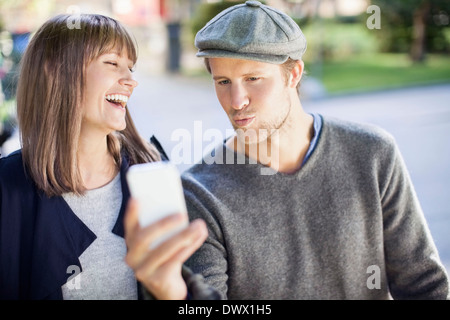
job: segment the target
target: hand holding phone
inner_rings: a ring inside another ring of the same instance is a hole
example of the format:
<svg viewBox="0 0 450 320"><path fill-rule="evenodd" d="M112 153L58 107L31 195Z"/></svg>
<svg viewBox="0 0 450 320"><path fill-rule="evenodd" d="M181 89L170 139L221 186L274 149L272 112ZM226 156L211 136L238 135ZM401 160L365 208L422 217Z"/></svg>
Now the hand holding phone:
<svg viewBox="0 0 450 320"><path fill-rule="evenodd" d="M130 167L127 173L127 180L132 198L138 199L139 205L139 212L138 216L139 224L144 227L157 221L169 215L180 213L185 214L187 219L187 210L179 171L176 166L171 163L167 162L154 162L134 165ZM182 230L188 226L188 218L185 223L167 233L152 243L151 248L157 247L160 243Z"/></svg>

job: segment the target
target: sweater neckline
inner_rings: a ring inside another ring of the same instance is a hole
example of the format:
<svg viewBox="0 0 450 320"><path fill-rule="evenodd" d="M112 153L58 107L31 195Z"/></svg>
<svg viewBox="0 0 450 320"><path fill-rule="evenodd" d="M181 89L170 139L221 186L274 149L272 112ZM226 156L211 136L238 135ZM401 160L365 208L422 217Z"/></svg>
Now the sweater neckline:
<svg viewBox="0 0 450 320"><path fill-rule="evenodd" d="M320 153L323 148L323 140L322 136L326 134L327 129L327 125L322 115L318 115L322 121L322 127L317 136L317 141L315 147L310 154L308 160L297 170L295 172L289 173L280 172L270 167L260 163L253 159L248 158L245 154L238 153L234 150L230 148L226 145L226 140L222 144L222 148L223 158L229 159L231 157L225 156L228 154L233 154L233 158L235 162L232 163L240 166L240 163L248 165L252 165L255 171L258 171L258 174L263 175L268 175L284 177L297 178L303 175L304 171L309 171L309 168L314 166ZM236 163L236 159L241 159L241 162Z"/></svg>

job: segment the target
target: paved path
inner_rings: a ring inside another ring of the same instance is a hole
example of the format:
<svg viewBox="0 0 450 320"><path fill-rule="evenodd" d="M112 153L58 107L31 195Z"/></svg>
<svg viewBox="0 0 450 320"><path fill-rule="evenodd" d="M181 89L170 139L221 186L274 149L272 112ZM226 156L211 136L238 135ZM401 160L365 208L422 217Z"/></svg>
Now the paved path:
<svg viewBox="0 0 450 320"><path fill-rule="evenodd" d="M405 159L438 249L447 268L450 272L450 92L450 84L446 84L371 93L329 97L320 99L307 99L301 102L306 110L357 121L379 125L393 134ZM183 155L191 161L178 164L181 172L200 159L202 153L209 149L211 141L204 141L202 135L210 129L216 129L225 137L226 131L232 128L216 99L212 82L204 79L188 79L176 76L144 77L136 74L139 84L129 104L138 128L145 137L155 134L172 158L180 158L180 146L184 143L190 147L190 155Z"/></svg>

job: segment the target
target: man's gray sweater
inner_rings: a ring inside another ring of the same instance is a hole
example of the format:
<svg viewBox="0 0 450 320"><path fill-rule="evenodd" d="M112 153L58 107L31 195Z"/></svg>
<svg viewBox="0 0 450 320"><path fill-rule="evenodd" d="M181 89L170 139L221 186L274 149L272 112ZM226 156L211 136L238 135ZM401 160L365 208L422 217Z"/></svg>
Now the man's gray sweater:
<svg viewBox="0 0 450 320"><path fill-rule="evenodd" d="M237 299L449 299L449 280L431 236L404 162L392 136L381 129L372 126L352 123L323 116L323 127L316 148L304 166L294 174L275 173L261 175L264 166L252 163L248 164L230 163L235 153L223 144L213 151L206 164L197 164L183 174L183 181L190 219L203 218L209 227L209 236L205 243L186 263L195 273L201 273L209 284L218 289L224 298Z"/></svg>

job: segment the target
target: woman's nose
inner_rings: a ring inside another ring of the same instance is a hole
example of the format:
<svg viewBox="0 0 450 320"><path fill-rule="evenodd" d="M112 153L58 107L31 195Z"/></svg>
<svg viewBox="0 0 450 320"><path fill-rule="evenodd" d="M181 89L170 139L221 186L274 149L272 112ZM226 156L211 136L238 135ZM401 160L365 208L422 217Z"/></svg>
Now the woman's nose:
<svg viewBox="0 0 450 320"><path fill-rule="evenodd" d="M130 87L133 89L138 85L138 82L131 77L125 77L119 80L119 82L120 84L125 86Z"/></svg>

